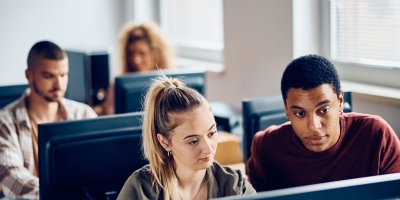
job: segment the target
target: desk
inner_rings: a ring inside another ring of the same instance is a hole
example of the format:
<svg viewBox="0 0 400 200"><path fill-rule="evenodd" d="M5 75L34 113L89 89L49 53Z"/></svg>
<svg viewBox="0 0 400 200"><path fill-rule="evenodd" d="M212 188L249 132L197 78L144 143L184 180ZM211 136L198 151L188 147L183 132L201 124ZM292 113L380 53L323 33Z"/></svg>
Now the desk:
<svg viewBox="0 0 400 200"><path fill-rule="evenodd" d="M243 158L240 151L240 139L238 136L231 134L227 132L221 131L219 133L217 150L214 158L219 164L223 165L227 165L241 163L243 162Z"/></svg>

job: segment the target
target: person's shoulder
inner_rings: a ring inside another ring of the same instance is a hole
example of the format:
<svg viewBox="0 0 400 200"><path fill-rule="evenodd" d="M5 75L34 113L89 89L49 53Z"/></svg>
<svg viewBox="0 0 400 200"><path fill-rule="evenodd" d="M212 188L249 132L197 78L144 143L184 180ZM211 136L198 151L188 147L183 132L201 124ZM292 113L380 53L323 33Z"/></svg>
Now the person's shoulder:
<svg viewBox="0 0 400 200"><path fill-rule="evenodd" d="M95 111L88 105L84 103L79 102L72 100L64 98L61 101L61 102L65 109L68 113L72 113L75 117L79 119L82 118L90 118L97 117L97 115ZM84 115L82 116L75 116L77 115Z"/></svg>
<svg viewBox="0 0 400 200"><path fill-rule="evenodd" d="M138 169L131 174L127 181L130 185L139 187L147 187L151 186L150 169L150 165L148 164L142 167L143 168Z"/></svg>
<svg viewBox="0 0 400 200"><path fill-rule="evenodd" d="M216 162L215 162L210 166L210 170L213 175L216 182L218 182L217 187L218 191L223 191L223 194L219 194L223 196L240 195L246 194L257 193L256 192L249 182L247 181L245 176L242 172L241 170L231 168L226 166L222 166Z"/></svg>
<svg viewBox="0 0 400 200"><path fill-rule="evenodd" d="M389 126L387 122L380 116L376 115L352 112L350 113L343 113L343 116L347 124L348 122L350 126L351 125L358 125L356 126L362 125L368 127L385 126L383 127Z"/></svg>
<svg viewBox="0 0 400 200"><path fill-rule="evenodd" d="M20 99L19 99L12 102L1 109L0 110L0 123L12 123L15 121L17 121L17 115L22 114L20 113L17 114L18 110L22 110L21 109L17 109L21 107L20 103Z"/></svg>
<svg viewBox="0 0 400 200"><path fill-rule="evenodd" d="M159 194L160 196L160 191L158 187L152 185L150 174L150 165L148 164L133 172L125 183L119 194L117 199L158 199Z"/></svg>
<svg viewBox="0 0 400 200"><path fill-rule="evenodd" d="M372 137L378 137L374 139L377 139L383 137L391 137L395 135L395 134L391 126L381 117L377 115L357 113L353 112L349 113L344 113L342 114L346 124L346 130L351 130L352 133L363 133L359 136L365 137L366 133ZM354 131L357 130L359 131Z"/></svg>
<svg viewBox="0 0 400 200"><path fill-rule="evenodd" d="M218 163L214 161L210 168L215 177L220 183L220 185L224 185L224 183L230 183L228 182L234 183L238 183L243 181L244 177L241 171L239 170L233 169L229 167L222 166Z"/></svg>

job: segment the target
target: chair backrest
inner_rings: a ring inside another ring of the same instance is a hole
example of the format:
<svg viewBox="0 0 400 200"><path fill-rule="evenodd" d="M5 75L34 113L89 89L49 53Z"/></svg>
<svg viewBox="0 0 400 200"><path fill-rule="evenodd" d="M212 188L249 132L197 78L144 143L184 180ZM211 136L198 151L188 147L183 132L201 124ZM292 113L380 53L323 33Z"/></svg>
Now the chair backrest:
<svg viewBox="0 0 400 200"><path fill-rule="evenodd" d="M272 125L279 125L287 121L282 96L278 95L276 96L262 97L245 99L242 101L243 115L243 146L244 162L248 162L247 161L251 155L251 148L252 140L254 136L257 132L265 129ZM351 92L348 90L344 90L344 112L352 112L352 105Z"/></svg>
<svg viewBox="0 0 400 200"><path fill-rule="evenodd" d="M257 131L262 130L271 125L276 124L280 124L286 121L286 117L285 112L282 96L278 95L279 96L274 96L257 98L245 99L242 101L243 111L243 146L244 162L247 162L251 154L250 150L253 137Z"/></svg>
<svg viewBox="0 0 400 200"><path fill-rule="evenodd" d="M0 86L0 110L8 104L16 100L20 97L21 97L24 92L29 86L30 85L25 84L21 85L16 85L4 86Z"/></svg>

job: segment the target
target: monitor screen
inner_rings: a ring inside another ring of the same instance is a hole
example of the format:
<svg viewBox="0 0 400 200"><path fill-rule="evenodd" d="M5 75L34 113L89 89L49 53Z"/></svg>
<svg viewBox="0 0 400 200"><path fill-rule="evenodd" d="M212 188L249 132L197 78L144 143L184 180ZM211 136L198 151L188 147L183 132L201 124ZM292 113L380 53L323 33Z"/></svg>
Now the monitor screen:
<svg viewBox="0 0 400 200"><path fill-rule="evenodd" d="M67 50L66 52L68 57L69 63L68 83L65 98L88 104L90 105L89 98L89 76L87 72L88 68L87 66L89 61L87 55L83 52L79 52L71 51Z"/></svg>
<svg viewBox="0 0 400 200"><path fill-rule="evenodd" d="M22 85L16 85L4 86L0 86L0 110L8 104L16 100L21 97L24 92L29 86L28 84L24 84Z"/></svg>
<svg viewBox="0 0 400 200"><path fill-rule="evenodd" d="M38 125L39 159L39 171L40 195L41 199L115 199L123 185L130 175L136 170L148 163L143 157L141 149L141 127L139 122L142 115L141 113L129 113L89 119L42 124Z"/></svg>
<svg viewBox="0 0 400 200"><path fill-rule="evenodd" d="M221 200L262 200L266 199L283 200L312 199L400 199L400 173L396 173L394 174L389 174L377 176L366 177L346 180L310 185L290 188L263 192L258 193L254 195L240 196L235 196L219 198Z"/></svg>
<svg viewBox="0 0 400 200"><path fill-rule="evenodd" d="M156 70L150 72L132 73L122 76L116 77L115 82L115 113L137 112L142 110L142 103L146 92L151 83L151 79L156 77L160 75L160 72ZM205 85L205 71L200 69L190 68L179 68L181 69L162 70L168 77L181 78L186 84L188 86L195 89L204 95Z"/></svg>

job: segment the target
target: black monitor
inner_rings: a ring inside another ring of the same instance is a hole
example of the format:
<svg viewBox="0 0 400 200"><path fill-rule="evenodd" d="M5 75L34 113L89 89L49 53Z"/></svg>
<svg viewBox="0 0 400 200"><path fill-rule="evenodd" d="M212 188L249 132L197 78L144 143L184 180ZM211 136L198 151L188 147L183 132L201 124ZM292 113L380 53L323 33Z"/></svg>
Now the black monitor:
<svg viewBox="0 0 400 200"><path fill-rule="evenodd" d="M89 104L89 90L90 86L89 83L90 77L88 73L88 64L90 61L84 52L71 51L67 50L66 52L68 57L69 63L68 83L66 92L65 97L66 98L87 104Z"/></svg>
<svg viewBox="0 0 400 200"><path fill-rule="evenodd" d="M325 199L388 199L400 199L400 173L396 173L394 174L388 174L384 175L367 177L331 182L283 189L261 192L254 195L240 196L235 196L219 198L221 200L262 200L266 199L283 200L287 200L310 199L314 200Z"/></svg>
<svg viewBox="0 0 400 200"><path fill-rule="evenodd" d="M141 127L139 121L143 113L129 113L116 115L98 117L98 118L42 124L38 125L39 165L40 199L115 199L123 185L130 175L136 170L148 163L143 157L141 149Z"/></svg>
<svg viewBox="0 0 400 200"><path fill-rule="evenodd" d="M23 84L21 85L16 85L4 86L0 86L0 110L8 104L16 100L21 97L24 92L29 86L28 84Z"/></svg>
<svg viewBox="0 0 400 200"><path fill-rule="evenodd" d="M148 72L140 72L127 74L122 76L116 77L115 82L115 113L137 112L142 110L142 105L144 98L144 96L151 83L151 79L156 77L160 75L160 72L156 70ZM205 71L201 69L193 68L179 68L181 69L162 70L168 77L180 78L190 87L195 89L204 95L205 85Z"/></svg>

